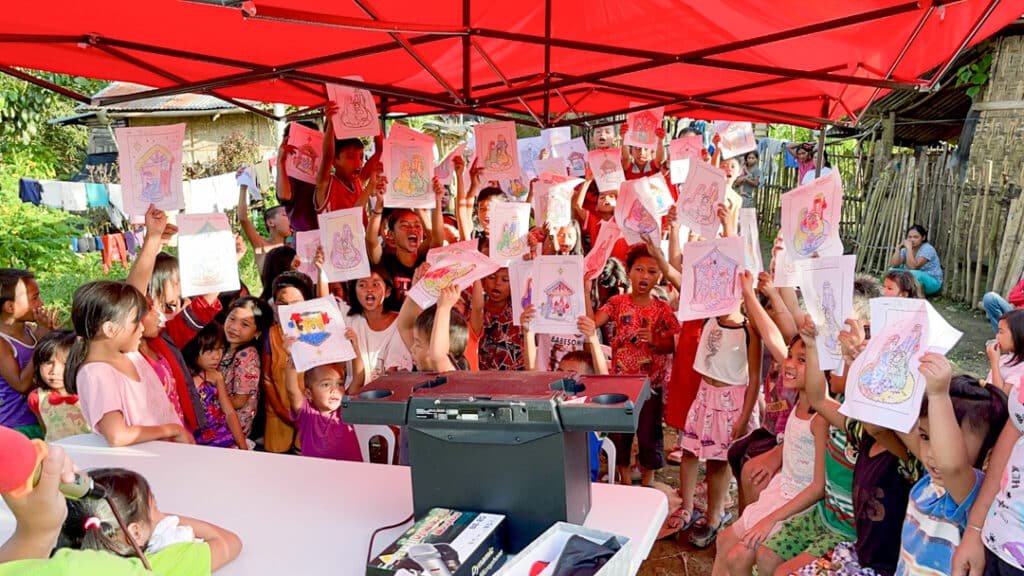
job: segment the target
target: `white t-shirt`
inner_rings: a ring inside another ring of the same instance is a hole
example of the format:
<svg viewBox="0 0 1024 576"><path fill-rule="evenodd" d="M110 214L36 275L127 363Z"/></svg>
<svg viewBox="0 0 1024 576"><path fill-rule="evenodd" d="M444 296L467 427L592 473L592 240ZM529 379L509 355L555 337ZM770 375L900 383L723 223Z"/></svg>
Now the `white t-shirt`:
<svg viewBox="0 0 1024 576"><path fill-rule="evenodd" d="M832 169L826 166L821 169L820 176L815 176L815 170L813 169L804 174L804 176L799 185L805 185L811 182L817 178L815 177L823 177L830 173L831 173Z"/></svg>
<svg viewBox="0 0 1024 576"><path fill-rule="evenodd" d="M127 426L155 426L169 424L182 424L165 391L157 374L141 354L137 352L126 353L140 377L139 381L131 380L112 365L104 362L93 362L82 365L78 372L76 380L82 411L89 425L95 430L98 422L109 412L121 411Z"/></svg>
<svg viewBox="0 0 1024 576"><path fill-rule="evenodd" d="M382 331L375 331L370 328L364 316L360 315L354 315L345 317L347 323L355 332L357 336L366 374L366 383L371 382L391 370L407 371L412 370L413 364L411 356L404 343L398 331L397 318L389 327Z"/></svg>

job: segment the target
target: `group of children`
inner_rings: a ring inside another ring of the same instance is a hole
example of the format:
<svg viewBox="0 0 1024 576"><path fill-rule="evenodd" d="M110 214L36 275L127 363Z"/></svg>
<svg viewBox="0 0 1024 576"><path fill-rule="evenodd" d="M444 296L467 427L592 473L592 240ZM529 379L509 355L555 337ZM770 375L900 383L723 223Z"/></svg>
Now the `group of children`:
<svg viewBox="0 0 1024 576"><path fill-rule="evenodd" d="M484 182L480 167L455 158L454 222L443 217L448 193L435 179L436 207L432 213L383 208L384 181L376 156L364 165L361 141L335 140L328 131L320 182L310 189L289 178L282 160L277 191L287 207L264 214L270 238L259 237L242 200L240 220L262 263L263 293L258 297L247 291L182 298L176 260L160 250L175 228L153 207L145 214L146 240L125 282L86 282L73 295L70 331L41 301L33 274L18 269L0 271L0 424L49 441L93 431L115 446L158 440L361 461L354 429L341 418L341 397L393 371L560 370L582 373L641 374L650 378L651 396L642 408L636 435L611 434L618 455L607 472L628 485L637 467L642 485L650 486L665 462L664 423L680 428L678 450L681 504L665 523L669 532L687 531L694 546L718 545L713 574L842 574L1021 573L1024 569L1024 520L1022 487L1024 407L1020 374L1024 359L1024 310L1003 317L987 380L953 375L945 357L927 353L919 369L927 381L926 400L915 432L903 434L851 420L837 411L845 386L844 376L819 369L815 328L795 289L773 286L771 273L741 273L743 304L724 316L680 324L674 311L681 285L680 227L673 208L664 219L662 234L632 246L619 239L604 269L584 279L588 307L577 323L578 335L538 335L529 330L538 310L528 305L516 323L507 267L461 291L451 286L441 291L436 305L424 311L404 293L429 271L428 249L474 238L487 253L492 205L507 197L496 182ZM322 251L316 256L317 279L297 271L301 261L289 244L296 222L315 227L314 213L352 206L365 207L370 276L335 286L325 280ZM334 297L345 317L356 359L296 372L276 308L316 297ZM573 197L573 223L530 231L532 254L586 254L603 222L614 217L617 192L597 192L589 175ZM879 296L922 297L914 275L894 270L883 281L858 277L853 317L841 338L847 367L864 348L870 325L868 300ZM735 192L717 209L724 236L736 235L738 210L759 183L756 154L723 161L717 152L705 158L725 168ZM64 544L131 555L103 510L89 509L67 518ZM140 527L135 539L144 548L160 515L143 480L121 470L98 473L129 500L117 502ZM181 518L208 545L213 569L238 553L237 537L197 521ZM668 170L662 154L624 146L622 160L627 180ZM704 461L709 496L704 511L694 505L700 465ZM606 127L594 131L594 147L613 147L616 135ZM730 524L729 491L733 478L739 486L739 516ZM669 240L669 254L661 252L662 236ZM784 248L776 241L772 266Z"/></svg>

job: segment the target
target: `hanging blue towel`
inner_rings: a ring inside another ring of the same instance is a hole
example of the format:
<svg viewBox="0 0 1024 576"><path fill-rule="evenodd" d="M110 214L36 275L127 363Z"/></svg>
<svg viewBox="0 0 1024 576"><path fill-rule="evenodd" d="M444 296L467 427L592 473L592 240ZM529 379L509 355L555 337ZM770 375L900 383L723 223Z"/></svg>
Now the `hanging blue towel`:
<svg viewBox="0 0 1024 576"><path fill-rule="evenodd" d="M104 247L103 243L100 237L96 236L95 238L94 236L95 246L95 250L98 251L103 251Z"/></svg>
<svg viewBox="0 0 1024 576"><path fill-rule="evenodd" d="M789 151L788 149L784 148L784 167L798 168L799 166L795 158Z"/></svg>
<svg viewBox="0 0 1024 576"><path fill-rule="evenodd" d="M88 207L102 207L109 206L110 204L108 189L106 184L94 183L85 183L86 190L87 202Z"/></svg>
<svg viewBox="0 0 1024 576"><path fill-rule="evenodd" d="M24 202L29 202L37 206L41 204L42 191L42 187L38 180L27 178L21 178L19 181L19 197Z"/></svg>

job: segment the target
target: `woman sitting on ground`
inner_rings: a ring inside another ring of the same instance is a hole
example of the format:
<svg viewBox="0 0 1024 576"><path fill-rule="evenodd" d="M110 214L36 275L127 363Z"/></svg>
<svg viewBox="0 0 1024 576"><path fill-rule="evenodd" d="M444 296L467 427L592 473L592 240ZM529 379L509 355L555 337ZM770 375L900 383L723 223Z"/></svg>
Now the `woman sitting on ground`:
<svg viewBox="0 0 1024 576"><path fill-rule="evenodd" d="M898 246L891 259L890 263L893 269L906 270L913 274L921 285L926 296L930 296L939 292L942 287L943 273L937 252L933 246L927 242L927 232L925 228L916 224L908 229L905 240Z"/></svg>

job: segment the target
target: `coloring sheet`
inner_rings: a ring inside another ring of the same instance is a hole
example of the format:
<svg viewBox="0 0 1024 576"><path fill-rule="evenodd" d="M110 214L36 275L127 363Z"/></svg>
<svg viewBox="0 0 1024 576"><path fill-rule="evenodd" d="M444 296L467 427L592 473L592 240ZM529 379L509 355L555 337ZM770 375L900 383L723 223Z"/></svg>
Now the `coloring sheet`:
<svg viewBox="0 0 1024 576"><path fill-rule="evenodd" d="M369 277L370 273L369 261L366 252L365 231L363 223L363 209L357 207L318 215L320 242L325 254L325 271L329 282L340 282Z"/></svg>
<svg viewBox="0 0 1024 576"><path fill-rule="evenodd" d="M509 268L510 296L513 308L513 325L521 327L521 318L523 311L532 301L533 280L535 260L527 260L517 259L510 262Z"/></svg>
<svg viewBox="0 0 1024 576"><path fill-rule="evenodd" d="M407 292L407 296L412 298L421 308L427 308L436 303L440 291L450 285L455 284L460 290L464 290L471 286L474 281L490 275L499 269L498 264L478 251L474 250L470 252L455 253L451 252L443 256L435 262L421 280Z"/></svg>
<svg viewBox="0 0 1024 576"><path fill-rule="evenodd" d="M455 157L464 155L466 148L466 144L460 144L445 156L445 158L434 168L434 176L437 177L442 185L452 185L456 176L453 160Z"/></svg>
<svg viewBox="0 0 1024 576"><path fill-rule="evenodd" d="M585 306L583 278L583 256L539 256L532 261L532 270L528 275L525 284L513 284L512 297L514 303L518 299L522 308L531 303L536 306L537 312L530 326L531 332L538 334L575 334L578 317L585 314Z"/></svg>
<svg viewBox="0 0 1024 576"><path fill-rule="evenodd" d="M289 128L289 134L287 143L296 149L287 157L287 173L289 177L308 183L315 184L320 166L324 134L317 130L311 129L298 123L290 123Z"/></svg>
<svg viewBox="0 0 1024 576"><path fill-rule="evenodd" d="M539 170L535 167L535 162L540 159L540 152L544 147L542 136L528 138L520 138L517 142L518 155L522 176L528 181L539 176Z"/></svg>
<svg viewBox="0 0 1024 576"><path fill-rule="evenodd" d="M961 332L949 324L942 315L938 313L928 300L892 297L873 298L870 302L872 326L885 326L899 322L908 318L923 310L927 316L929 329L927 348L944 353L953 348L962 336Z"/></svg>
<svg viewBox="0 0 1024 576"><path fill-rule="evenodd" d="M429 137L413 139L393 134L385 140L382 158L388 182L384 198L384 207L417 208L434 208L436 201L432 188L433 146L433 139Z"/></svg>
<svg viewBox="0 0 1024 576"><path fill-rule="evenodd" d="M516 135L515 122L508 121L477 124L474 128L477 156L480 166L484 169L483 180L509 180L519 176L518 145Z"/></svg>
<svg viewBox="0 0 1024 576"><path fill-rule="evenodd" d="M339 139L350 138L373 137L380 134L380 128L375 103L372 95L368 90L333 84L325 84L329 100L337 104L339 110L332 117L335 138ZM351 80L362 82L363 78L359 76L345 77Z"/></svg>
<svg viewBox="0 0 1024 576"><path fill-rule="evenodd" d="M669 185L662 174L656 173L646 178L648 191L650 196L651 206L656 216L664 216L675 202L675 200L670 191Z"/></svg>
<svg viewBox="0 0 1024 576"><path fill-rule="evenodd" d="M506 267L511 260L518 258L529 252L527 237L529 230L531 205L527 203L509 202L495 202L491 208L490 223L492 230L489 236L489 257L501 266Z"/></svg>
<svg viewBox="0 0 1024 576"><path fill-rule="evenodd" d="M655 214L648 181L646 178L627 180L621 186L615 209L615 219L627 243L631 245L643 242L643 235L649 235L656 239L660 239L660 214Z"/></svg>
<svg viewBox="0 0 1024 576"><path fill-rule="evenodd" d="M549 232L553 234L556 228L567 226L572 223L572 198L576 186L582 183L583 179L566 177L548 173L544 173L540 179L534 183L533 207L536 226L548 225Z"/></svg>
<svg viewBox="0 0 1024 576"><path fill-rule="evenodd" d="M457 255L469 252L474 252L478 251L478 240L473 239L446 245L442 247L429 249L425 261L429 264L433 265L444 256L451 255Z"/></svg>
<svg viewBox="0 0 1024 576"><path fill-rule="evenodd" d="M851 315L853 304L853 291L856 263L856 255L843 256L823 257L800 261L798 266L800 279L799 283L805 306L815 323L818 333L816 344L821 370L837 370L844 365L838 333L849 328L844 323Z"/></svg>
<svg viewBox="0 0 1024 576"><path fill-rule="evenodd" d="M314 263L315 254L317 249L320 245L320 234L319 230L311 230L307 231L299 231L295 233L295 247L297 255L301 262L299 271L309 276L312 281L316 283L318 279L319 273Z"/></svg>
<svg viewBox="0 0 1024 576"><path fill-rule="evenodd" d="M839 411L846 416L868 423L874 424L908 434L919 418L921 404L925 390L925 378L919 373L920 357L928 350L927 343L929 331L928 315L923 309L897 322L879 326L882 330L874 331L865 350L861 353L850 367L847 375L845 399Z"/></svg>
<svg viewBox="0 0 1024 576"><path fill-rule="evenodd" d="M511 202L525 202L529 194L529 188L528 184L524 183L521 176L511 180L504 181L500 181L500 186L505 193L507 200Z"/></svg>
<svg viewBox="0 0 1024 576"><path fill-rule="evenodd" d="M344 318L333 297L323 297L278 307L278 314L283 333L287 337L297 338L290 351L297 372L303 372L317 366L342 362L354 359L356 355L352 344L345 336L346 326Z"/></svg>
<svg viewBox="0 0 1024 576"><path fill-rule="evenodd" d="M656 134L657 129L661 127L664 114L664 106L626 114L626 121L628 128L623 140L624 145L634 146L656 150L661 143L661 139ZM630 108L646 105L644 103L630 102Z"/></svg>
<svg viewBox="0 0 1024 576"><path fill-rule="evenodd" d="M726 179L725 172L704 162L694 162L691 166L685 183L680 187L676 213L680 222L696 232L706 240L716 237L721 224L717 214L718 204L724 203L726 194Z"/></svg>
<svg viewBox="0 0 1024 576"><path fill-rule="evenodd" d="M552 155L557 158L562 158L568 163L570 175L580 177L585 176L588 150L582 137L577 137L566 142L554 145Z"/></svg>
<svg viewBox="0 0 1024 576"><path fill-rule="evenodd" d="M673 140L669 144L670 170L670 177L673 184L683 184L686 180L691 162L703 162L702 154L704 150L703 139L702 135L692 135Z"/></svg>
<svg viewBox="0 0 1024 576"><path fill-rule="evenodd" d="M679 307L677 316L681 321L721 316L734 312L742 300L741 285L737 274L743 269L744 249L742 240L736 236L696 242L688 242L683 252L682 267L682 276Z"/></svg>
<svg viewBox="0 0 1024 576"><path fill-rule="evenodd" d="M546 149L552 156L554 146L567 142L572 139L571 131L570 127L559 127L543 129L540 136L543 149Z"/></svg>
<svg viewBox="0 0 1024 576"><path fill-rule="evenodd" d="M559 158L549 158L542 160L537 160L534 162L534 166L538 171L538 177L544 174L550 174L562 176L567 176L569 168L568 164L565 159Z"/></svg>
<svg viewBox="0 0 1024 576"><path fill-rule="evenodd" d="M186 125L182 123L173 125L129 128L119 128L115 130L124 206L127 216L143 216L151 203L159 210L169 211L183 210L185 206L182 181L183 143Z"/></svg>
<svg viewBox="0 0 1024 576"><path fill-rule="evenodd" d="M778 252L775 261L775 268L773 278L773 282L776 287L797 287L799 284L799 271L797 267L797 261L790 257L788 250L783 250Z"/></svg>
<svg viewBox="0 0 1024 576"><path fill-rule="evenodd" d="M721 149L721 159L732 158L758 149L751 122L715 121L713 130L715 134L719 134L721 138L719 145Z"/></svg>
<svg viewBox="0 0 1024 576"><path fill-rule="evenodd" d="M584 274L596 278L604 268L610 256L615 244L622 235L620 228L614 218L601 223L598 235L594 241L591 249L586 255L584 262Z"/></svg>
<svg viewBox="0 0 1024 576"><path fill-rule="evenodd" d="M177 215L178 237L178 254L182 297L237 290L240 286L234 236L226 215L221 213L214 214L181 214Z"/></svg>
<svg viewBox="0 0 1024 576"><path fill-rule="evenodd" d="M757 286L757 275L764 270L759 236L759 232L756 209L754 208L741 208L739 215L739 235L744 239L745 255L745 268L753 273L755 286Z"/></svg>
<svg viewBox="0 0 1024 576"><path fill-rule="evenodd" d="M589 151L588 160L594 180L600 192L618 191L621 184L626 180L621 161L621 149L600 149Z"/></svg>
<svg viewBox="0 0 1024 576"><path fill-rule="evenodd" d="M816 254L820 256L837 256L843 254L843 247L839 234L839 225L841 217L843 190L835 171L782 195L781 200L781 226L786 249L790 258L796 260L810 258Z"/></svg>

